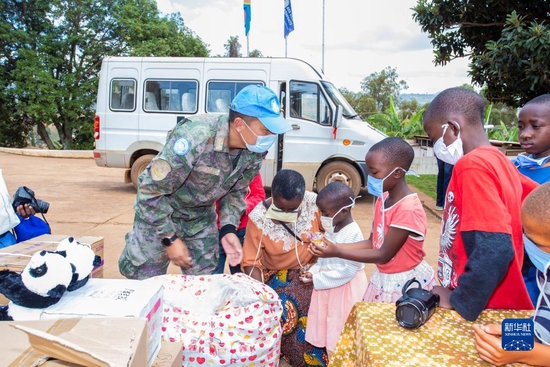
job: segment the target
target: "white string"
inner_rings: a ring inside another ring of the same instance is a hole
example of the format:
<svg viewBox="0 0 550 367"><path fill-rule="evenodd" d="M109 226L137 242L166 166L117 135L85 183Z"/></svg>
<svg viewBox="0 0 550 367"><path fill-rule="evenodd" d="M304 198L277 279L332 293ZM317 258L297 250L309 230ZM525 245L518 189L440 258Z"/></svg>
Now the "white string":
<svg viewBox="0 0 550 367"><path fill-rule="evenodd" d="M265 214L263 219L262 226L262 230L258 247L254 261L251 269L248 275L250 278L253 271L256 266L256 262L259 256L260 251L261 249L261 245L264 233L264 227L266 219ZM304 267L301 262L299 257L298 250L298 241L295 237L295 247L296 257L300 267L304 271L308 269L309 268ZM298 232L297 231L296 222L293 222L294 228L294 233ZM303 241L300 241L300 243L303 247ZM288 238L288 234L284 234L287 236Z"/></svg>

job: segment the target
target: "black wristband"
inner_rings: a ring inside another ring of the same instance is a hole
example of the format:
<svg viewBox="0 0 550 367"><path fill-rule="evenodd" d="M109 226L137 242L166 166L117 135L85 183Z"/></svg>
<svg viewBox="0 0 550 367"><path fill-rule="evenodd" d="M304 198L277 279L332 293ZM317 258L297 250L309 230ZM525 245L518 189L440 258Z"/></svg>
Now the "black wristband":
<svg viewBox="0 0 550 367"><path fill-rule="evenodd" d="M219 238L220 242L221 240L226 234L230 233L237 234L236 226L235 226L231 224L226 224L220 229L219 234Z"/></svg>

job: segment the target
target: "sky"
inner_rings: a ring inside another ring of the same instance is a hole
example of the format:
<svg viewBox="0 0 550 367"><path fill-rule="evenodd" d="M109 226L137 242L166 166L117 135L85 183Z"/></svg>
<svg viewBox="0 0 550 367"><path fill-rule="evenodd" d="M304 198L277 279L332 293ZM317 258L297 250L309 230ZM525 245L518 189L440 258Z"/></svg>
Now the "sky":
<svg viewBox="0 0 550 367"><path fill-rule="evenodd" d="M324 55L323 59L323 0L291 0L295 30L287 37L286 56L304 60L321 69L324 63L325 76L339 88L343 87L355 92L360 91L361 81L372 73L379 72L388 66L396 69L400 79L405 80L409 87L404 93L433 93L470 82L467 59L457 59L444 66L435 66L433 62L433 50L429 39L412 17L416 0L325 0ZM242 46L241 53L246 57L247 39L244 33L243 0L157 0L159 10L164 14L179 12L187 26L209 46L211 56L226 54L224 46L230 36L238 36ZM248 44L249 50L258 49L264 56L285 57L285 47L283 15L284 0L251 0L252 16Z"/></svg>

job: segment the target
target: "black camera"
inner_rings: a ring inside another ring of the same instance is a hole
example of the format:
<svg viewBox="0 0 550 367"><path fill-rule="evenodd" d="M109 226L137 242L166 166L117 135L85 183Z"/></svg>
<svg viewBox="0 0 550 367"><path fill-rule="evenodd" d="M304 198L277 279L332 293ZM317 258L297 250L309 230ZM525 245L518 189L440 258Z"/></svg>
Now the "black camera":
<svg viewBox="0 0 550 367"><path fill-rule="evenodd" d="M439 295L427 290L422 289L420 282L414 278L405 283L402 289L402 295L396 302L396 318L399 324L406 328L414 329L423 325L433 314L440 301ZM418 287L409 289L410 286L415 283L419 286Z"/></svg>
<svg viewBox="0 0 550 367"><path fill-rule="evenodd" d="M47 213L49 207L49 203L35 198L34 191L24 186L20 186L17 190L14 195L13 201L13 205L14 211L20 205L28 204L33 207L36 213Z"/></svg>

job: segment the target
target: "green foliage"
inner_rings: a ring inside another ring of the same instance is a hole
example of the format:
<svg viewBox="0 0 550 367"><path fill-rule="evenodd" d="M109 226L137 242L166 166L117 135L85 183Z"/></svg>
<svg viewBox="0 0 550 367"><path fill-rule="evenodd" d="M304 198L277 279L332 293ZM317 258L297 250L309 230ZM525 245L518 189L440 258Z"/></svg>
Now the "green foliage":
<svg viewBox="0 0 550 367"><path fill-rule="evenodd" d="M91 148L93 143L92 128L99 70L103 57L122 55L145 56L208 56L207 46L187 28L179 14L161 17L154 0L45 0L27 1L5 0L0 7L0 39L4 40L0 54L0 87L0 102L9 103L9 115L0 111L1 124L14 126L13 130L26 134L34 127L48 148L54 149L60 145L64 148ZM48 133L48 127L54 125L59 135L59 141L52 141ZM5 129L1 129L0 142L4 140ZM13 139L17 144L24 145L19 140Z"/></svg>
<svg viewBox="0 0 550 367"><path fill-rule="evenodd" d="M426 174L424 175L420 175L417 177L410 175L406 175L406 180L408 184L416 188L436 200L437 175L433 174Z"/></svg>
<svg viewBox="0 0 550 367"><path fill-rule="evenodd" d="M468 57L471 61L470 74L474 83L481 87L486 87L485 97L492 102L500 102L512 107L519 107L536 96L547 93L550 86L550 73L547 67L550 63L550 13L547 1L529 0L520 2L508 0L474 0L466 2L459 0L418 0L414 10L413 17L431 39L434 50L436 65L444 65L456 58Z"/></svg>
<svg viewBox="0 0 550 367"><path fill-rule="evenodd" d="M225 57L242 57L241 53L240 51L242 46L239 42L239 36L230 36L230 38L228 39L226 44L224 44L226 51Z"/></svg>
<svg viewBox="0 0 550 367"><path fill-rule="evenodd" d="M399 77L395 68L388 66L380 72L373 73L363 79L361 83L361 91L374 99L378 111L385 111L388 107L390 97L397 101L401 91L407 89L408 87L407 83L403 80L398 80Z"/></svg>
<svg viewBox="0 0 550 367"><path fill-rule="evenodd" d="M352 92L344 88L339 89L343 95L357 113L363 120L367 120L369 116L370 116L378 112L375 100L368 95L360 92L356 93Z"/></svg>
<svg viewBox="0 0 550 367"><path fill-rule="evenodd" d="M500 124L494 127L487 132L489 139L494 140L509 142L518 142L518 125L508 128L501 120Z"/></svg>
<svg viewBox="0 0 550 367"><path fill-rule="evenodd" d="M367 121L388 135L400 137L404 139L408 139L413 137L416 135L424 135L424 132L422 122L422 117L424 112L424 108L422 108L409 117L403 117L403 114L396 109L392 98L390 97L388 113L377 113L368 117Z"/></svg>
<svg viewBox="0 0 550 367"><path fill-rule="evenodd" d="M261 51L257 49L253 49L255 50L250 51L249 56L250 57L260 58L264 56L263 55Z"/></svg>

